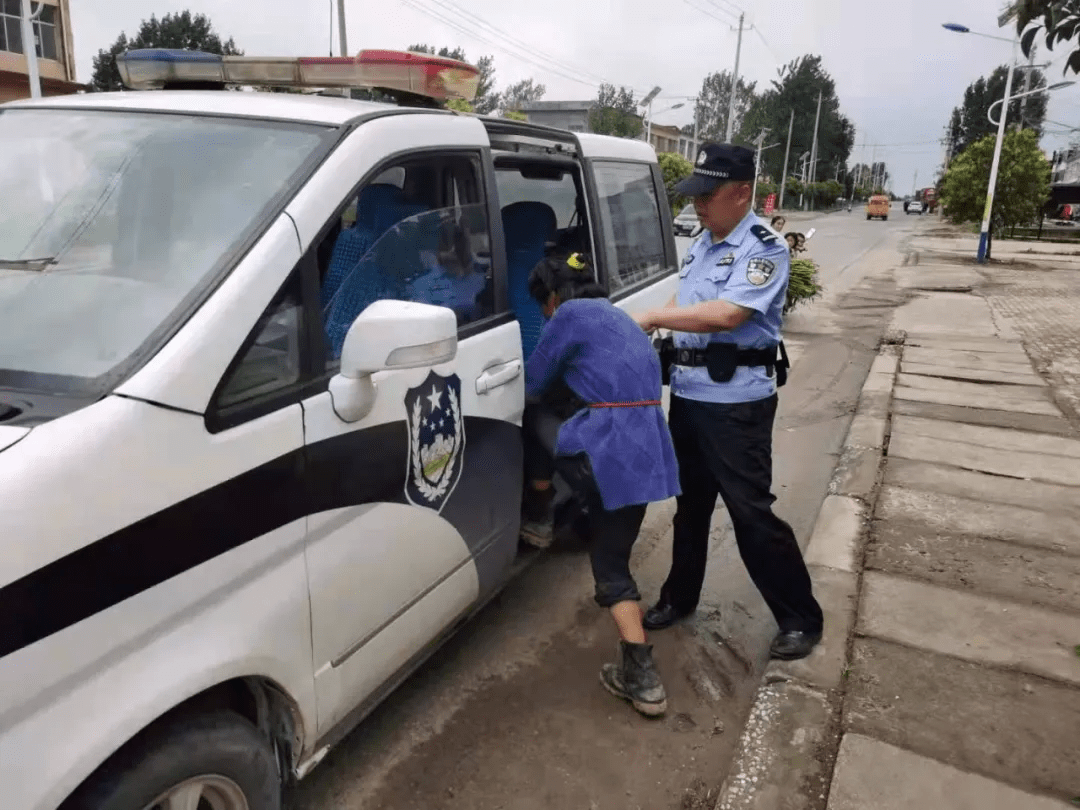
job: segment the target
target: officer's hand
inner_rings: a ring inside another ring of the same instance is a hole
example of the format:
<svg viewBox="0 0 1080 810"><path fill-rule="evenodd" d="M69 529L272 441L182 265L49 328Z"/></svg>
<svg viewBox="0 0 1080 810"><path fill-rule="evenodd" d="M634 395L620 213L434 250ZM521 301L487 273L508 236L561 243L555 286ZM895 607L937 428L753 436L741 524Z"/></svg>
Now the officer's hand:
<svg viewBox="0 0 1080 810"><path fill-rule="evenodd" d="M654 316L650 311L633 316L638 325L648 334L654 333L658 328L654 322Z"/></svg>

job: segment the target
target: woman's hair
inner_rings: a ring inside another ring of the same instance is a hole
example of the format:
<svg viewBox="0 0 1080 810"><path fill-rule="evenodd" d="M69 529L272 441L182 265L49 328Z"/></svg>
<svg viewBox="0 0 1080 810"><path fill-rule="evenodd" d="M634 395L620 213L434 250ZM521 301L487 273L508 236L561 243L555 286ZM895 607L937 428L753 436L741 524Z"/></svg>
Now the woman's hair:
<svg viewBox="0 0 1080 810"><path fill-rule="evenodd" d="M576 253L566 257L547 257L537 264L530 273L528 284L529 292L532 298L542 305L546 303L552 293L556 294L561 302L577 298L606 298L608 294L606 289L595 281L594 275L590 259L586 254Z"/></svg>
<svg viewBox="0 0 1080 810"><path fill-rule="evenodd" d="M781 215L777 215L772 218L771 222L771 226L775 227L778 221L780 221L786 224L786 218Z"/></svg>

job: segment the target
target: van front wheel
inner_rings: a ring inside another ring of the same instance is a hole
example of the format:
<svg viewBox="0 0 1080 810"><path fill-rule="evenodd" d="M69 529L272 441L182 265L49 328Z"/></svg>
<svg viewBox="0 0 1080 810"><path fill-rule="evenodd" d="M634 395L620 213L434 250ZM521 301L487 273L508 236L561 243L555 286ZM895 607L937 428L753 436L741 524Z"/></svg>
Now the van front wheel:
<svg viewBox="0 0 1080 810"><path fill-rule="evenodd" d="M232 712L216 712L152 727L137 737L101 768L65 803L64 810L172 810L176 808L212 808L216 810L281 810L281 784L274 754L268 742L250 722Z"/></svg>

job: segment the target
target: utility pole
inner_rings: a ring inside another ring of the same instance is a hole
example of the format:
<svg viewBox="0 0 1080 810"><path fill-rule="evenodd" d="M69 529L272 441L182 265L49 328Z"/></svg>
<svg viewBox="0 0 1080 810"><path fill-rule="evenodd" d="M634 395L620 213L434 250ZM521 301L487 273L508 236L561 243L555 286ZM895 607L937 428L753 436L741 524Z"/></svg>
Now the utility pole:
<svg viewBox="0 0 1080 810"><path fill-rule="evenodd" d="M789 156L791 143L794 113L792 108L789 120L789 127L782 174L780 180L780 188L778 209L783 210L785 189Z"/></svg>
<svg viewBox="0 0 1080 810"><path fill-rule="evenodd" d="M811 152L810 182L811 184L815 181L816 175L818 132L822 99L822 91L819 91L819 97L816 114L813 141Z"/></svg>
<svg viewBox="0 0 1080 810"><path fill-rule="evenodd" d="M699 96L694 101L694 134L693 153L687 157L692 161L693 161L699 148Z"/></svg>
<svg viewBox="0 0 1080 810"><path fill-rule="evenodd" d="M21 0L21 36L28 69L28 79L31 98L41 98L40 78L33 22L38 18L45 6L39 2L37 12L32 12L30 0Z"/></svg>
<svg viewBox="0 0 1080 810"><path fill-rule="evenodd" d="M337 0L339 30L340 56L347 56L349 52L347 44L345 13L345 0Z"/></svg>
<svg viewBox="0 0 1080 810"><path fill-rule="evenodd" d="M730 143L733 135L733 121L735 98L737 92L737 88L743 29L744 14L740 13L737 45L734 72L732 76L725 137L725 142Z"/></svg>
<svg viewBox="0 0 1080 810"><path fill-rule="evenodd" d="M915 170L914 176L913 187L913 195L917 193L918 189L917 181L918 175L918 170Z"/></svg>
<svg viewBox="0 0 1080 810"><path fill-rule="evenodd" d="M760 171L760 161L762 148L765 138L769 131L768 129L762 129L756 141L755 160L755 172L752 195L752 204L751 211L756 210L756 188Z"/></svg>

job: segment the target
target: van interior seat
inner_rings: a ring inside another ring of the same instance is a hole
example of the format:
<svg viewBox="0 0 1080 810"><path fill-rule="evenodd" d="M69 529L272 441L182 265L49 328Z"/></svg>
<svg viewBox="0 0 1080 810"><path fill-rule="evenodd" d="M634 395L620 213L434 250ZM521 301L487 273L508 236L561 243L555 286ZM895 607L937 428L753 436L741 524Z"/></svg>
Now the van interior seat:
<svg viewBox="0 0 1080 810"><path fill-rule="evenodd" d="M529 295L528 278L533 268L545 257L547 244L555 238L557 220L553 209L548 204L532 201L522 201L505 206L501 212L507 255L509 302L519 324L524 359L528 359L538 342L544 323L544 317L539 304Z"/></svg>

